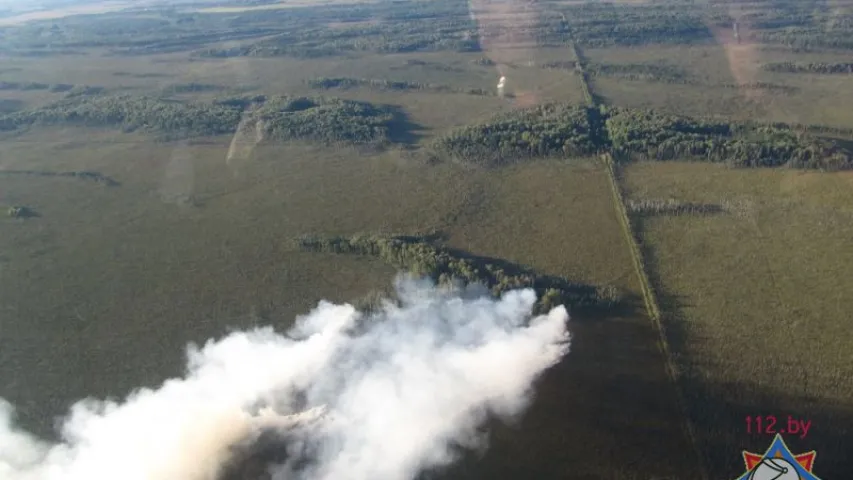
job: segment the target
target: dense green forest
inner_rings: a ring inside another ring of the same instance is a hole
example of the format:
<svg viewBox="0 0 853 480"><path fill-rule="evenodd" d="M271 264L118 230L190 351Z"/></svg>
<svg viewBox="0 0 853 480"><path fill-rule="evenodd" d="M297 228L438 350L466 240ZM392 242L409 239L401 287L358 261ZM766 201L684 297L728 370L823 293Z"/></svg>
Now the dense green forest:
<svg viewBox="0 0 853 480"><path fill-rule="evenodd" d="M853 164L851 153L832 142L784 124L761 124L697 119L641 109L547 105L500 115L491 121L458 129L436 140L431 146L436 155L485 166L493 166L534 157L554 156L573 157L609 151L620 161L633 158L655 160L697 160L723 163L740 167L769 167L782 166L833 170L850 168Z"/></svg>
<svg viewBox="0 0 853 480"><path fill-rule="evenodd" d="M771 72L792 73L834 74L853 74L853 63L807 63L785 62L779 62L777 63L769 63L761 65L763 69Z"/></svg>
<svg viewBox="0 0 853 480"><path fill-rule="evenodd" d="M351 237L303 237L297 243L303 250L376 256L396 267L416 274L430 277L439 284L446 285L455 282L484 284L495 297L515 288L534 288L539 298L536 308L537 313L543 313L560 304L577 307L594 308L612 308L621 301L620 292L613 286L594 286L571 282L562 278L536 274L533 270L514 264L494 259L479 257L438 245L430 237L410 236L355 235Z"/></svg>
<svg viewBox="0 0 853 480"><path fill-rule="evenodd" d="M486 123L463 127L437 139L432 145L433 150L440 156L449 157L465 162L491 166L509 163L533 157L554 156L584 156L594 153L599 147L601 142L597 137L601 134L594 130L596 124L590 122L588 118L590 112L584 107L565 105L546 105L528 109L520 110L501 115Z"/></svg>
<svg viewBox="0 0 853 480"><path fill-rule="evenodd" d="M319 141L327 144L338 143L369 144L380 145L390 141L390 129L395 120L395 112L388 107L374 105L369 103L326 97L288 97L278 96L269 98L253 112L252 117L260 121L266 138L283 141L292 140L308 140Z"/></svg>
<svg viewBox="0 0 853 480"><path fill-rule="evenodd" d="M782 124L768 125L694 119L651 111L617 108L611 110L606 122L613 153L618 158L624 156L655 160L698 160L727 163L732 166L745 167L762 167L785 166L796 168L842 169L851 167L851 153L833 143L794 129Z"/></svg>
<svg viewBox="0 0 853 480"><path fill-rule="evenodd" d="M242 119L259 122L264 137L279 140L315 140L331 143L342 142L362 144L380 144L389 141L389 130L396 114L389 108L366 103L329 97L295 97L281 96L231 97L208 103L174 101L148 97L120 96L95 96L68 99L40 108L15 112L0 116L0 130L12 130L29 125L75 124L102 127L118 127L126 131L143 130L159 134L167 139L217 135L234 133Z"/></svg>
<svg viewBox="0 0 853 480"><path fill-rule="evenodd" d="M87 126L118 127L126 131L143 130L166 134L172 137L214 135L232 132L240 120L241 114L240 110L219 105L169 101L145 97L119 96L95 96L61 101L42 108L17 112L0 117L0 129L9 130L32 124L50 125L55 124L78 124Z"/></svg>

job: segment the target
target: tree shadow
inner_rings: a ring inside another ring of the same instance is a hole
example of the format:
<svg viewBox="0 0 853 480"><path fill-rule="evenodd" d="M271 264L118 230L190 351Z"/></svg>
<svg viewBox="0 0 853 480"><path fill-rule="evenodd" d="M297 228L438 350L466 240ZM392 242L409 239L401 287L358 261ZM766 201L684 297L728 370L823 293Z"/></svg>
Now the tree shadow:
<svg viewBox="0 0 853 480"><path fill-rule="evenodd" d="M393 116L388 129L388 136L391 141L408 148L412 148L426 135L423 133L429 130L425 127L413 122L408 114L402 106L398 105L390 105L386 106L390 111Z"/></svg>
<svg viewBox="0 0 853 480"><path fill-rule="evenodd" d="M642 241L643 236L644 218L640 216L632 216L631 223L645 266L646 274L649 279L650 286L658 302L661 313L661 320L665 338L673 352L684 352L688 341L688 335L686 329L688 319L683 315L684 309L693 305L687 304L687 297L668 291L660 276L659 259L657 252Z"/></svg>
<svg viewBox="0 0 853 480"><path fill-rule="evenodd" d="M853 152L853 139L849 138L842 138L830 136L823 137L836 144L843 149L849 152Z"/></svg>

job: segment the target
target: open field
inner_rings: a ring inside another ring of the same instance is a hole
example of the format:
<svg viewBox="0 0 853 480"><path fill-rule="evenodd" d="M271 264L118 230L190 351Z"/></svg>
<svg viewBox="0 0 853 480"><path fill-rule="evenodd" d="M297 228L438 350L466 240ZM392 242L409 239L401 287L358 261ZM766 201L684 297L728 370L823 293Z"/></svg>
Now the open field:
<svg viewBox="0 0 853 480"><path fill-rule="evenodd" d="M849 174L811 174L781 170L739 171L709 165L668 162L631 164L624 172L630 195L635 198L675 198L682 201L717 202L724 198L741 206L739 212L716 216L665 216L637 220L672 343L677 352L693 414L710 465L720 469L720 475L737 465L737 458L726 458L718 452L732 450L744 439L746 414L793 414L814 419L816 433L808 438L808 447L822 452L824 462L817 471L836 471L846 467L843 442L835 437L853 428L853 415L845 401L853 394L853 364L847 352L849 316L852 307L846 273L853 265L848 239L853 231L853 206L848 198L853 179Z"/></svg>

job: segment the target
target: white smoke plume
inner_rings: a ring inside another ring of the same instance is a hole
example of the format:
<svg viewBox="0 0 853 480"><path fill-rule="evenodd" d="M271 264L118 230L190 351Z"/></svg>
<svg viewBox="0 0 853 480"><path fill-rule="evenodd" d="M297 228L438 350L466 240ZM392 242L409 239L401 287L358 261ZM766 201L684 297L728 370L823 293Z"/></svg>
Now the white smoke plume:
<svg viewBox="0 0 853 480"><path fill-rule="evenodd" d="M531 313L536 297L532 290L513 291L496 300L470 288L454 292L437 288L427 281L401 277L396 282L399 305L389 302L373 314L362 314L349 305L337 305L322 301L285 336L269 328L237 333L189 350L185 378L169 379L156 389L139 389L121 402L86 400L73 406L61 429L62 443L48 444L14 427L12 407L0 399L0 478L11 480L216 480L233 459L236 446L249 444L263 432L273 430L292 439L283 448L282 463L269 472L279 480L409 480L424 470L453 462L457 446L482 447L485 440L479 428L489 414L512 419L529 403L534 379L568 352L567 311L559 306L546 315L533 317Z"/></svg>

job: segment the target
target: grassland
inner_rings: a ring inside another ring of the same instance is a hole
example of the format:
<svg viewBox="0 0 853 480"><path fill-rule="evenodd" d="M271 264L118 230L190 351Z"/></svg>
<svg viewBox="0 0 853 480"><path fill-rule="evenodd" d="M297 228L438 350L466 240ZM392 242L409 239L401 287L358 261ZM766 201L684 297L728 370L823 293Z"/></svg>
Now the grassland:
<svg viewBox="0 0 853 480"><path fill-rule="evenodd" d="M846 401L851 396L853 365L846 353L850 303L845 273L853 264L850 249L845 246L853 228L853 211L848 195L852 179L849 174L812 174L787 171L737 171L705 165L668 162L663 164L638 163L627 168L624 173L631 196L638 198L673 198L696 202L735 201L743 207L727 215L661 217L638 219L646 255L659 293L671 341L677 351L691 408L709 463L719 475L737 463L716 453L719 449L730 450L745 439L745 416L760 410L780 415L790 413L812 418L825 424L821 434L808 439L809 446L826 452L819 471L834 471L844 465L842 447L833 444L836 432L849 431L852 416Z"/></svg>
<svg viewBox="0 0 853 480"><path fill-rule="evenodd" d="M652 108L677 113L695 115L711 115L744 120L758 120L799 124L817 124L850 129L853 121L853 75L792 74L769 72L760 67L765 63L792 62L849 62L849 55L841 52L796 52L765 48L752 44L716 44L714 45L635 47L614 47L586 49L586 54L592 62L676 67L685 71L694 80L684 84L601 76L593 78L595 91L613 105Z"/></svg>
<svg viewBox="0 0 853 480"><path fill-rule="evenodd" d="M0 82L103 87L78 98L149 97L165 104L210 103L225 96L328 95L393 108L400 132L383 150L369 152L345 145L259 140L252 132L167 141L144 133L56 124L0 133L0 206L25 205L39 214L36 218L0 218L0 395L19 406L25 424L51 436L52 419L78 398L116 396L180 373L184 346L240 328L271 323L282 329L321 300L348 301L388 285L395 271L379 259L304 252L292 246L296 237L441 231L447 247L581 283L618 285L629 303L604 315L575 315L573 352L540 382L535 403L519 425L493 425L491 447L482 458L467 458L443 473L443 478L626 479L630 480L703 478L682 428L677 396L657 345L658 333L642 307L641 289L602 162L523 144L538 153L493 169L441 159L430 164L420 153L469 125L486 139L493 119L507 115L506 139L541 133L512 119L516 108L554 101L588 115L573 42L582 49L593 93L616 111L648 106L670 114L715 117L718 122L775 121L853 130L853 76L774 72L760 67L766 63L849 62L849 50L792 47L777 25L782 14L824 27L818 13L802 13L793 2L765 0L749 6L758 17L739 45L729 37L733 13L693 2L543 3L537 13L494 4L471 18L467 2L326 3L315 8L299 4L221 5L241 11L197 12L203 5L60 19L0 28ZM744 434L745 415L793 413L814 419L814 434L788 443L798 450L819 450L816 473L838 479L853 469L842 440L853 428L850 340L846 333L853 210L850 174L735 168L705 163L625 162L619 180L630 201L664 205L726 205L722 214L633 215L647 270L659 299L689 413L712 478L733 478L741 469L740 449L764 450L768 440ZM0 89L0 115L45 108L67 99L68 91ZM367 83L321 92L310 82L323 76L443 86L435 89L386 89ZM68 175L21 175L1 172L96 172L118 182L114 187ZM826 44L839 43L835 28L800 32ZM591 154L613 146L610 132L596 131ZM498 77L507 76L508 96L496 95Z"/></svg>
<svg viewBox="0 0 853 480"><path fill-rule="evenodd" d="M79 143L80 130L32 133L4 146L4 158L15 158L6 168L98 169L124 181L119 189L56 179L3 179L4 201L29 202L44 215L36 222L6 224L2 251L15 253L4 258L2 300L8 333L3 338L4 394L20 405L29 421L48 428L45 411L59 413L67 401L87 395L115 395L141 384L153 384L166 375L178 373L183 344L262 322L283 324L321 299L348 300L387 285L393 271L377 260L292 251L289 240L303 233L348 234L364 231L392 232L437 229L447 232L449 245L482 255L510 259L541 271L585 282L615 283L630 291L634 283L613 211L607 200L606 178L597 163L544 161L522 168L478 172L450 164L436 167L402 162L391 154L368 158L306 146L260 146L236 174L223 160L227 143L153 145L131 135L88 132L89 142ZM551 479L584 464L587 472L617 477L630 474L634 460L642 458L643 471L671 475L690 470L689 462L672 464L664 454L650 457L643 446L626 447L617 439L641 432L679 449L677 426L670 419L667 396L658 395L667 387L655 349L639 345L626 351L623 344L651 335L643 316L619 315L609 319L577 318L573 331L579 343L572 360L549 374L528 419L516 428L501 427L487 460L459 468L476 478L495 471L536 471ZM199 206L177 205L169 199L181 191L191 191ZM616 447L629 452L625 463L607 460ZM627 404L617 392L629 390L644 402ZM50 349L64 361L44 363L43 349ZM611 427L603 430L595 417L607 417ZM98 371L96 379L74 374L81 371ZM565 436L568 431L584 431L584 436ZM62 393L50 388L62 383Z"/></svg>

